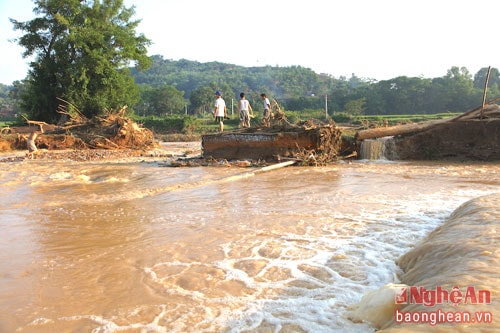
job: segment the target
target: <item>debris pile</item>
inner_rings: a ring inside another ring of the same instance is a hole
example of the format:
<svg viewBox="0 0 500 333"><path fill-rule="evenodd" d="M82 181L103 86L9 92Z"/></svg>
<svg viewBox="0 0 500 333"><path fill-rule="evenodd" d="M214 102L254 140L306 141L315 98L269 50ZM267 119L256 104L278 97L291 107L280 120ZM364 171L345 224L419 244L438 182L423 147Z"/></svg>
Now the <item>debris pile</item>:
<svg viewBox="0 0 500 333"><path fill-rule="evenodd" d="M56 130L72 134L83 142L85 147L93 149L137 149L148 148L154 146L154 137L151 130L141 127L132 120L124 115L128 107L124 106L118 112L107 111L104 116L96 116L89 120L80 113L76 116L70 116L70 120ZM69 114L62 111L59 112L69 116Z"/></svg>
<svg viewBox="0 0 500 333"><path fill-rule="evenodd" d="M309 120L297 125L293 125L281 118L282 124L276 124L270 127L261 127L243 128L236 130L202 136L203 157L208 158L234 160L271 160L278 161L294 159L305 165L323 165L343 158L340 152L342 144L342 131L332 122L326 124L316 120Z"/></svg>
<svg viewBox="0 0 500 333"><path fill-rule="evenodd" d="M346 156L342 156L341 148L342 146L342 132L336 127L334 123L324 124L315 119L311 119L300 124L308 133L314 142L315 149L308 149L301 147L293 154L295 159L299 160L299 165L323 166L341 159L352 157L351 155Z"/></svg>
<svg viewBox="0 0 500 333"><path fill-rule="evenodd" d="M101 149L106 150L129 149L145 149L155 147L156 145L152 131L142 127L132 120L125 116L126 106L116 112L112 111L107 111L104 115L98 116L88 119L80 113L72 115L61 110L58 111L63 114L63 120L56 125L26 119L29 126L8 128L2 130L2 135L0 139L0 146L2 150L19 149L19 150L26 149L27 143L27 134L33 131L39 126L43 127L44 135L37 136L36 143L38 148L53 150L62 149ZM38 125L34 127L30 125Z"/></svg>

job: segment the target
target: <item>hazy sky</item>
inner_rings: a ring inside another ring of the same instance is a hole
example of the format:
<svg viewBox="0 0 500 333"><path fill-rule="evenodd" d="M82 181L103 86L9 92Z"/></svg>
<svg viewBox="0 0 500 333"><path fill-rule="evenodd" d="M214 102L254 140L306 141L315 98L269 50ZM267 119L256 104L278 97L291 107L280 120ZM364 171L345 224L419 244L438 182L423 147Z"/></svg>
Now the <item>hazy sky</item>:
<svg viewBox="0 0 500 333"><path fill-rule="evenodd" d="M203 62L216 61L246 66L300 66L310 68L319 73L350 77L354 73L357 77L383 80L401 76L421 76L430 78L444 76L452 66L466 67L474 75L480 68L489 66L500 68L500 44L498 40L498 15L500 8L500 0L479 0L463 2L444 0L255 0L248 1L233 0L124 0L127 6L136 5L136 19L143 19L137 31L143 33L154 43L149 49L149 55L161 54L165 59L185 59ZM27 70L27 60L21 58L22 49L7 40L20 36L13 30L8 18L24 21L34 18L32 0L0 0L1 61L0 66L0 83L8 84L25 77Z"/></svg>

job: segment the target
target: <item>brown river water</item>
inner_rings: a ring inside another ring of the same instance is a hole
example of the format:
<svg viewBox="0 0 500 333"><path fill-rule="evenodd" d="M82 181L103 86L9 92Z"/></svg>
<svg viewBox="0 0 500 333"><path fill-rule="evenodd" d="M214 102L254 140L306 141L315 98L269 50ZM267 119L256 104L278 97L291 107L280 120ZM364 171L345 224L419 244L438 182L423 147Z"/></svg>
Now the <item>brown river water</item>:
<svg viewBox="0 0 500 333"><path fill-rule="evenodd" d="M323 167L290 167L254 174L250 168L228 167L166 167L164 158L141 160L77 162L65 160L27 160L0 164L0 332L375 332L375 325L368 321L352 320L350 314L365 294L391 283L400 283L401 270L396 261L447 220L458 207L469 200L489 195L494 204L476 211L480 224L496 223L490 234L498 231L498 213L491 215L499 203L500 163L459 163L360 161ZM486 249L478 250L479 264L453 272L469 284L498 278L480 267L499 263L498 243L486 243ZM454 236L453 244L465 242L468 236L466 228ZM428 262L416 275L425 275L426 269L445 257ZM491 308L498 308L497 289L493 291ZM494 321L487 326L491 331L500 330L500 324ZM450 281L436 280L429 284L444 285Z"/></svg>

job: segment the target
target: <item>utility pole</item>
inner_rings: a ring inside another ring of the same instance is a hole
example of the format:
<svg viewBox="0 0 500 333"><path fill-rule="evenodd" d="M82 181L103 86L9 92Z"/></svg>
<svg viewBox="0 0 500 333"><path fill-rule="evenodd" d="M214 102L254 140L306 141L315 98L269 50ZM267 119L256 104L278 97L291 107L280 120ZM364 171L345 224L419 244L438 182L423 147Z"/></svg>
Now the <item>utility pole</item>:
<svg viewBox="0 0 500 333"><path fill-rule="evenodd" d="M491 70L491 66L489 66L487 72L484 88L483 95L482 107L480 113L480 118L482 121L483 117L484 110L486 99L488 83L490 75Z"/></svg>
<svg viewBox="0 0 500 333"><path fill-rule="evenodd" d="M325 121L328 117L328 96L326 93L325 98Z"/></svg>

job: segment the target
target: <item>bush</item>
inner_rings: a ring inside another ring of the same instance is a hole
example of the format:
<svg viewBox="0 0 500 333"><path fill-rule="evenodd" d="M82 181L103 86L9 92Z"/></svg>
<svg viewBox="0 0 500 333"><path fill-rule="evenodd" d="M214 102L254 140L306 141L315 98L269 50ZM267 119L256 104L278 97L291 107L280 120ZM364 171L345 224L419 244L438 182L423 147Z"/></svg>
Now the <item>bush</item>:
<svg viewBox="0 0 500 333"><path fill-rule="evenodd" d="M163 117L152 116L144 117L139 117L135 116L134 120L143 124L143 126L154 131L158 133L181 133L190 134L194 133L199 126L199 121L197 118L190 116L171 116L163 118Z"/></svg>
<svg viewBox="0 0 500 333"><path fill-rule="evenodd" d="M285 114L290 122L292 123L296 123L301 121L305 121L311 119L317 119L323 121L325 120L325 111L320 109L306 109L308 110L296 111L285 111Z"/></svg>
<svg viewBox="0 0 500 333"><path fill-rule="evenodd" d="M337 113L333 115L333 120L337 123L349 123L353 122L353 116L349 114L341 112L342 113Z"/></svg>

